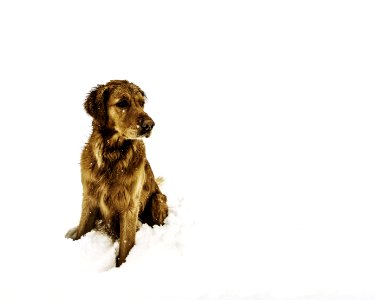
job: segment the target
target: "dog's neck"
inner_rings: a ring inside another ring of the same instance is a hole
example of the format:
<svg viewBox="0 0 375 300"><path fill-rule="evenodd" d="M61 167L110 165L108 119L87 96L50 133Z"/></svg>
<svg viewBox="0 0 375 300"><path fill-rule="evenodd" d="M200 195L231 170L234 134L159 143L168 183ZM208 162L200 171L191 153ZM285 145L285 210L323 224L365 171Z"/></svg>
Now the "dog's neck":
<svg viewBox="0 0 375 300"><path fill-rule="evenodd" d="M103 144L103 149L112 150L110 151L122 150L122 151L127 147L134 143L135 140L127 139L122 136L115 130L111 128L105 127L103 127L93 126L93 134L97 134L102 142Z"/></svg>
<svg viewBox="0 0 375 300"><path fill-rule="evenodd" d="M144 148L142 141L138 140L126 139L119 135L118 132L112 129L98 126L93 126L93 130L92 135L96 141L93 151L95 157L98 163L99 167L104 160L115 162L125 158L125 157L130 158L134 156L132 155L142 148Z"/></svg>

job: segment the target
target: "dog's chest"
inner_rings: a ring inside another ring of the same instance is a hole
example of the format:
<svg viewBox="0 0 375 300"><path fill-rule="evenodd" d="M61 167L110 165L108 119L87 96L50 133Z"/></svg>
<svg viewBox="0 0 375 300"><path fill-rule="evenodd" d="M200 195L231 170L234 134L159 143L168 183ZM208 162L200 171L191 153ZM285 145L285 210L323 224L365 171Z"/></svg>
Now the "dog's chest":
<svg viewBox="0 0 375 300"><path fill-rule="evenodd" d="M139 206L139 201L145 179L145 169L144 171L145 160L136 159L132 161L123 160L111 165L106 169L90 170L95 173L95 177L94 184L94 197L98 200L98 205L104 217L109 218L117 211L123 211L135 209Z"/></svg>
<svg viewBox="0 0 375 300"><path fill-rule="evenodd" d="M118 167L105 174L106 178L102 181L104 183L102 188L99 184L99 189L103 189L100 196L100 206L103 211L110 210L124 210L131 209L137 206L136 202L139 201L140 194L142 190L144 182L144 168L142 164L134 168Z"/></svg>

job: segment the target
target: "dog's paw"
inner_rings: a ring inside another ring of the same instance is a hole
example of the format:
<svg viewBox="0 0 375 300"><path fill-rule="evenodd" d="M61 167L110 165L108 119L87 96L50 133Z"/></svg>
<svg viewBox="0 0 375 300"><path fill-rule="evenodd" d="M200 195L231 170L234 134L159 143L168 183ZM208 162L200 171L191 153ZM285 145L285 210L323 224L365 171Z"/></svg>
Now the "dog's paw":
<svg viewBox="0 0 375 300"><path fill-rule="evenodd" d="M65 235L65 238L69 238L75 240L79 239L78 238L78 227L79 226L75 227L69 230L68 231Z"/></svg>

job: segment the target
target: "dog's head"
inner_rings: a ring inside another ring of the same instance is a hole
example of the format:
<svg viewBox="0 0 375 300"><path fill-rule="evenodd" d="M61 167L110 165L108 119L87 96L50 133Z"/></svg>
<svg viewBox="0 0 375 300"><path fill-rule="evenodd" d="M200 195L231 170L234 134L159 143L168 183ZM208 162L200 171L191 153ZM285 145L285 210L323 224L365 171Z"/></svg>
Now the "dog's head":
<svg viewBox="0 0 375 300"><path fill-rule="evenodd" d="M145 93L136 85L125 80L113 80L104 85L99 85L91 90L84 104L87 113L93 117L95 125L103 129L108 129L117 133L122 137L126 139L135 139L145 137L149 137L155 124L151 118L144 111L144 106L146 98Z"/></svg>

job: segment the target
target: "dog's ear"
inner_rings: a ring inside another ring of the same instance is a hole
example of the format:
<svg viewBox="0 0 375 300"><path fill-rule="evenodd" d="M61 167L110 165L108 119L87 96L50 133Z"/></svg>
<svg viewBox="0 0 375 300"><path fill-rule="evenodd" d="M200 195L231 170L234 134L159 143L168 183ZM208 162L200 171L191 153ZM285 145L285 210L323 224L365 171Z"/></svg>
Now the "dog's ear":
<svg viewBox="0 0 375 300"><path fill-rule="evenodd" d="M103 85L98 85L92 89L89 93L84 103L84 107L86 111L89 115L93 117L94 121L100 126L105 126L107 121L107 109L106 107L109 95L109 90Z"/></svg>

